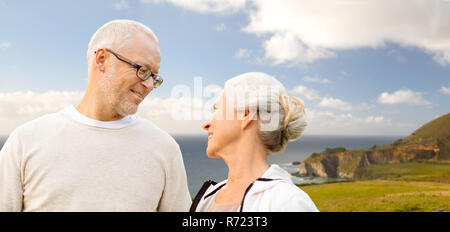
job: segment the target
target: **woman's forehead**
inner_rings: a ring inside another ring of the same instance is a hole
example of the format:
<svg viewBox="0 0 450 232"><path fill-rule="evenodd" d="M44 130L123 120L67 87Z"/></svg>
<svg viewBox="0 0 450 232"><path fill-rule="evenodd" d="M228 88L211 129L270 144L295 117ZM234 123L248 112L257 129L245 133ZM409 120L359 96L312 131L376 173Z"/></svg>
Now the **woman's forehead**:
<svg viewBox="0 0 450 232"><path fill-rule="evenodd" d="M215 107L216 106L222 105L225 100L226 102L225 96L226 98L225 93L225 91L222 91L219 96L214 103Z"/></svg>

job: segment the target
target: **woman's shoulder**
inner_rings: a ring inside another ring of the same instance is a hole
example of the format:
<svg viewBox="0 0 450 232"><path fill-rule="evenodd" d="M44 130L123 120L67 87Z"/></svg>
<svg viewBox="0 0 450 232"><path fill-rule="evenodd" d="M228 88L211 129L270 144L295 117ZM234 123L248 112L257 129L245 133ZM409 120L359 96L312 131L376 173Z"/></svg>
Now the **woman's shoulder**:
<svg viewBox="0 0 450 232"><path fill-rule="evenodd" d="M295 211L314 212L318 210L314 203L306 192L305 192L299 187L290 182L284 181L280 181L271 188L267 190L270 198L271 196L272 207L274 211Z"/></svg>
<svg viewBox="0 0 450 232"><path fill-rule="evenodd" d="M271 188L267 189L266 192L270 192L271 194L278 195L293 197L297 196L298 197L304 197L308 196L304 191L297 186L290 182L281 180L282 181L276 181Z"/></svg>

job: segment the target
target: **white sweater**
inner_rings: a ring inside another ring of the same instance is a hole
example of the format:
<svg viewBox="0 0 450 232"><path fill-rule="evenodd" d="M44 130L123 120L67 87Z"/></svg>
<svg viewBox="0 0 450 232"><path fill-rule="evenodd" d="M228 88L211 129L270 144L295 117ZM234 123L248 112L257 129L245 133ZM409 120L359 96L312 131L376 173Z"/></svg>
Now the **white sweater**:
<svg viewBox="0 0 450 232"><path fill-rule="evenodd" d="M117 122L101 122L86 118L72 107L56 113L46 115L20 126L11 134L0 152L0 211L187 211L191 203L182 156L178 145L172 137L149 121L129 116Z"/></svg>
<svg viewBox="0 0 450 232"><path fill-rule="evenodd" d="M288 173L277 165L272 165L264 174L249 186L238 210L244 212L318 212L318 209L308 195L298 187L293 184L289 173ZM214 200L216 195L220 189L225 185L227 180L221 182L210 186L203 194L199 193L191 207L191 211L202 212L206 211ZM195 205L196 201L198 201L198 205Z"/></svg>

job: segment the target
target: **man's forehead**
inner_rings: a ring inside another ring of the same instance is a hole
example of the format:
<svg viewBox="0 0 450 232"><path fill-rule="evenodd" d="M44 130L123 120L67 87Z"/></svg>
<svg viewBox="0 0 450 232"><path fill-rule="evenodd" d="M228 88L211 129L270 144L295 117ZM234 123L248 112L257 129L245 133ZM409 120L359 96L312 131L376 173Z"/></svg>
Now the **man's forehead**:
<svg viewBox="0 0 450 232"><path fill-rule="evenodd" d="M138 53L136 57L136 62L149 68L153 71L156 72L159 70L161 58L160 54L159 49L155 49L147 50L144 49L139 52Z"/></svg>
<svg viewBox="0 0 450 232"><path fill-rule="evenodd" d="M142 37L138 36L133 40L131 49L130 49L136 63L146 66L147 68L151 68L152 71L157 72L159 69L161 57L158 45L156 41L152 38L148 36Z"/></svg>

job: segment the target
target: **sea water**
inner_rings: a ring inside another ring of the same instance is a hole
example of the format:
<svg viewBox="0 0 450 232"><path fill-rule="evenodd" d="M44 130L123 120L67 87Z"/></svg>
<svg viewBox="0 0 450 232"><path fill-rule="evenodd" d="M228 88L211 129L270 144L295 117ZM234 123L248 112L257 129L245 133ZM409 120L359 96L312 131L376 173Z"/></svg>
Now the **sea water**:
<svg viewBox="0 0 450 232"><path fill-rule="evenodd" d="M290 173L297 173L300 167L299 163L313 153L323 151L327 148L338 147L344 147L349 150L369 148L375 145L381 145L389 143L405 136L345 136L311 135L303 135L298 141L290 142L283 154L273 155L268 157L269 164L277 164ZM227 178L228 168L222 160L218 159L213 159L207 158L206 152L207 144L207 135L202 136L174 136L175 140L179 143L183 156L188 179L189 191L193 197L200 188L204 181L209 180L213 180L217 182L221 181ZM330 181L330 179L322 178L303 178L292 175L293 182L297 184L320 183Z"/></svg>
<svg viewBox="0 0 450 232"><path fill-rule="evenodd" d="M277 164L290 173L297 173L300 165L298 164L314 152L321 152L327 148L338 147L344 147L349 150L369 148L375 145L381 145L389 143L405 136L346 136L304 135L297 141L289 143L283 154L269 156L268 161L271 164ZM175 140L179 143L183 156L184 163L186 170L189 190L193 198L205 180L212 180L218 182L224 180L227 176L228 168L222 160L218 159L211 159L206 156L207 141L208 141L206 134L202 136L174 136ZM323 178L304 178L292 176L292 180L297 184L314 183L322 183L330 180ZM6 140L6 135L0 138L0 149Z"/></svg>

